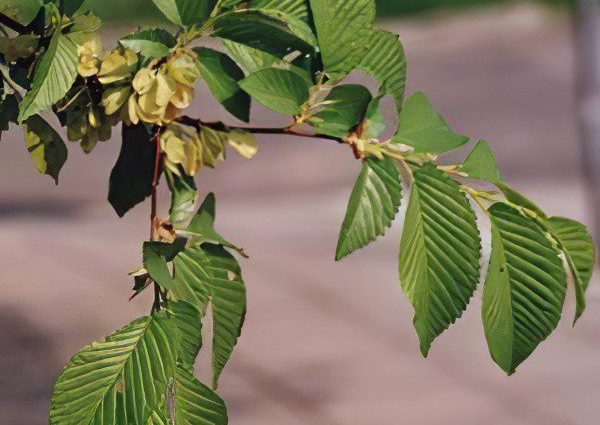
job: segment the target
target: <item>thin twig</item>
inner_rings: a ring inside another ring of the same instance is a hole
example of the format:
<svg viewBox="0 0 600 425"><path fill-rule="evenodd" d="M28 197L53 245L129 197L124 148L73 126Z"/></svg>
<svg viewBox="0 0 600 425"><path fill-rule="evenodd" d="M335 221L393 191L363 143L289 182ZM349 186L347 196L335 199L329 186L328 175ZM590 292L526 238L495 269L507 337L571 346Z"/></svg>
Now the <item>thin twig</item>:
<svg viewBox="0 0 600 425"><path fill-rule="evenodd" d="M152 139L155 145L155 154L154 171L152 183L151 201L150 226L150 237L151 241L157 240L156 222L157 214L157 189L160 178L160 161L161 157L160 146L160 141L161 129L157 128ZM154 281L154 302L152 307L152 311L159 311L161 307L161 297L164 298L158 283Z"/></svg>
<svg viewBox="0 0 600 425"><path fill-rule="evenodd" d="M1 24L14 31L18 33L23 34L29 32L29 28L11 19L7 16L3 14L0 14L0 24Z"/></svg>
<svg viewBox="0 0 600 425"><path fill-rule="evenodd" d="M300 137L321 139L334 141L340 143L346 143L343 139L337 137L324 135L303 133L294 129L294 126L290 126L281 128L265 127L252 127L230 126L220 122L205 122L201 120L192 118L188 116L180 116L176 121L182 124L195 127L199 130L203 128L210 128L215 130L226 131L239 130L254 134L263 134L286 135Z"/></svg>

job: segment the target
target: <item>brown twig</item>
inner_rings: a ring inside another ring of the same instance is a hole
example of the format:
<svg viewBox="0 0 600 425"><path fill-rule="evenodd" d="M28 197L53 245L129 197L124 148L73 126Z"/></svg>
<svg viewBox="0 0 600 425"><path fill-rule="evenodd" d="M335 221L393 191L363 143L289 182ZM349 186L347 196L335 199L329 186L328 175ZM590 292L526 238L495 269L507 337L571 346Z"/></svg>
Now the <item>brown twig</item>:
<svg viewBox="0 0 600 425"><path fill-rule="evenodd" d="M151 207L150 220L151 224L150 231L150 237L151 241L156 241L158 238L156 226L157 220L157 188L159 184L161 172L161 166L160 137L162 132L160 127L157 127L154 132L154 135L151 140L155 146L155 154L154 171L152 183L151 200ZM158 283L154 282L154 302L152 308L153 311L159 311L161 307L161 296L163 300L167 297L162 292Z"/></svg>
<svg viewBox="0 0 600 425"><path fill-rule="evenodd" d="M3 14L0 14L0 24L1 24L14 31L18 33L23 34L29 32L29 28L11 19L7 16Z"/></svg>
<svg viewBox="0 0 600 425"><path fill-rule="evenodd" d="M303 133L294 129L294 126L290 126L281 128L263 127L251 127L229 126L221 122L205 122L201 120L192 118L188 116L180 116L176 121L187 126L196 127L199 131L203 128L210 128L215 130L224 131L239 130L254 134L264 134L285 135L309 138L314 138L334 141L338 143L346 143L343 139L337 137L324 135Z"/></svg>

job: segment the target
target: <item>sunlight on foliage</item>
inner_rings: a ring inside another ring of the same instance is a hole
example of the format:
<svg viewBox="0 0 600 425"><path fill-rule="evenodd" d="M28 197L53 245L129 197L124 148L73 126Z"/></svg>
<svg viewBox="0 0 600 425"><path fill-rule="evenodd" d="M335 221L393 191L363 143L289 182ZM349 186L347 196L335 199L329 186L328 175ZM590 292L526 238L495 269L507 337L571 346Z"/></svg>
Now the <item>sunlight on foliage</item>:
<svg viewBox="0 0 600 425"><path fill-rule="evenodd" d="M464 147L471 138L455 133L425 94L418 91L405 99L407 61L398 35L374 27L376 9L374 0L149 0L145 3L171 23L165 28L142 28L122 38L109 52L101 45L101 21L86 9L83 0L4 0L0 8L0 133L15 124L22 128L26 147L37 170L57 182L68 152L64 139L77 143L86 154L119 133L122 147L109 179L108 202L120 217L150 197L150 237L141 247L141 264L133 273L132 298L149 289L155 292L150 315L140 318L103 340L86 347L71 359L56 382L50 410L50 424L184 424L221 425L229 422L225 403L215 391L240 339L247 308L246 288L238 258L249 258L244 250L216 231L216 196L210 192L202 201L195 179L208 168L218 168L232 151L250 161L258 152L257 134L321 139L340 145L341 154L352 153L361 166L350 196L334 256L339 261L385 234L404 205L406 212L399 246L398 269L400 285L415 312L413 321L423 356L429 356L437 338L462 316L479 284L483 286L482 320L491 359L510 376L555 329L561 319L569 275L574 281L577 320L582 316L597 251L585 226L568 218L549 216L503 179L488 143L479 140L462 164L442 164L437 155ZM250 122L252 101L287 118L287 125L277 129L205 121L185 114L194 101L198 82L205 84L225 113L240 121ZM193 376L198 353L209 350L212 381L207 385ZM158 212L157 187L164 177L171 195L171 205L164 217ZM363 71L380 85L377 91L344 81L355 70ZM391 124L383 119L383 98L390 97L399 119ZM491 258L486 266L482 262L482 234L491 234ZM212 342L203 346L201 329L209 324ZM490 227L482 226L477 214L488 216ZM481 269L488 269L484 282L480 282Z"/></svg>

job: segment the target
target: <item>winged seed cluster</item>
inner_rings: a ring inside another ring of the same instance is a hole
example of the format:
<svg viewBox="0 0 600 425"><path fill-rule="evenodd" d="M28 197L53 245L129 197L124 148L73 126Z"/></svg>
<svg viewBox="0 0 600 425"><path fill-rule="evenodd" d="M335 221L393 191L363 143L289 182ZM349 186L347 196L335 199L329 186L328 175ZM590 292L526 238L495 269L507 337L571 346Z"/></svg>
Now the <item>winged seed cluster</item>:
<svg viewBox="0 0 600 425"><path fill-rule="evenodd" d="M197 211L198 192L193 177L204 167L215 167L226 158L227 147L250 159L257 151L255 134L263 133L322 138L347 146L362 163L341 229L335 258L339 260L383 235L397 214L405 186L411 188L399 254L399 281L415 312L414 321L422 352L426 357L434 340L462 315L480 280L480 236L473 205L490 218L492 250L483 292L482 319L491 357L506 373L511 374L559 324L570 273L575 285L578 319L585 309L585 295L595 261L595 249L584 225L565 218L550 217L503 180L488 144L479 140L463 164L439 165L437 155L465 145L470 139L454 133L421 92L404 99L406 68L404 52L396 34L376 29L374 0L152 0L176 30L157 28L141 29L122 39L114 50L104 52L100 38L101 21L82 7L83 0L0 0L0 132L15 123L23 129L27 148L37 169L56 180L68 156L62 133L89 153L99 141L107 141L119 123L122 134L122 150L110 177L109 201L120 216L148 197L152 197L152 238L142 245L143 264L134 274L134 296L150 287L156 295L151 314L133 322L102 341L86 347L71 359L56 383L50 411L50 424L227 424L225 404L214 390L238 340L246 311L245 286L236 256L246 254L215 231L215 195L209 194ZM257 128L205 122L185 115L198 80L203 80L219 103L238 120L249 122L251 99L291 119L287 128ZM194 362L201 348L201 325L212 320L212 382L207 385L194 378ZM168 218L156 213L156 187L164 175L173 198ZM380 103L388 95L394 100L399 119L386 138ZM377 79L380 89L376 94L361 85L344 83L345 77L356 69ZM218 50L200 46L207 39L218 39Z"/></svg>

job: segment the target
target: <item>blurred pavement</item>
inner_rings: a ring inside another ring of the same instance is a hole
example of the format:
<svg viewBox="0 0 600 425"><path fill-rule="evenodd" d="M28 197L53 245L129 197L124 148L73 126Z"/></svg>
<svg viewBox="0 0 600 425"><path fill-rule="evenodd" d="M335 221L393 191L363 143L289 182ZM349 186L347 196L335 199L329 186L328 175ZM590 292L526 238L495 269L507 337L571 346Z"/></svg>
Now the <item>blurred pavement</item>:
<svg viewBox="0 0 600 425"><path fill-rule="evenodd" d="M477 292L465 317L437 340L427 361L421 358L412 324L412 312L397 283L396 259L400 228L397 223L384 239L338 264L333 262L337 234L358 167L349 150L334 143L279 137L262 137L258 157L248 162L231 155L227 162L215 170L203 170L197 182L202 192L217 192L217 229L245 248L252 258L242 262L249 300L248 318L238 346L219 389L229 406L232 425L362 425L373 424L450 425L594 425L600 416L600 288L597 277L591 286L588 310L575 329L570 329L574 300L570 292L564 320L555 334L509 379L489 359L479 315L481 293ZM120 148L116 139L101 145L87 158L73 145L58 188L34 170L17 129L0 142L0 235L0 416L7 425L33 425L47 423L46 409L53 381L71 355L94 339L99 339L151 309L150 293L129 304L131 282L126 273L141 261L141 244L148 232L148 204L140 206L120 221L105 201L108 175ZM424 90L457 131L490 141L508 180L528 194L551 214L568 216L590 223L580 169L574 110L573 51L569 23L565 17L532 7L516 7L447 17L382 23L402 35L409 62L409 90ZM204 119L228 119L223 111L208 100L195 108ZM256 125L277 125L284 121L256 107ZM163 191L161 206L166 211L168 199Z"/></svg>

